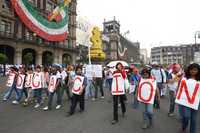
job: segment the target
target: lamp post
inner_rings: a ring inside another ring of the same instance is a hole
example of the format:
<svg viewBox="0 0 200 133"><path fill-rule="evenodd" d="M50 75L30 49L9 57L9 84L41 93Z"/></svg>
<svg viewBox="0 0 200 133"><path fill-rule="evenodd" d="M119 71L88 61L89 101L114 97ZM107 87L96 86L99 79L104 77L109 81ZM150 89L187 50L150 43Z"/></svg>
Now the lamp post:
<svg viewBox="0 0 200 133"><path fill-rule="evenodd" d="M197 37L200 38L200 31L196 31L195 34L194 39L195 37L195 46L197 43Z"/></svg>

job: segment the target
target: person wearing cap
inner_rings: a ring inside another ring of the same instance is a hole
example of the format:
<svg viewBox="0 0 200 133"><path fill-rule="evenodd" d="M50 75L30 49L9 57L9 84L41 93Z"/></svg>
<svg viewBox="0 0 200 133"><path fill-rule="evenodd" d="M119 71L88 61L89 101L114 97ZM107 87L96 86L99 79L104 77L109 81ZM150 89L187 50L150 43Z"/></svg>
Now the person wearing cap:
<svg viewBox="0 0 200 133"><path fill-rule="evenodd" d="M43 108L44 111L51 110L52 108L52 103L55 92L57 95L57 104L56 109L60 109L61 107L61 101L60 88L61 80L61 76L59 71L60 67L56 65L53 65L52 68L52 73L50 77L48 88L49 93L48 104L47 106Z"/></svg>
<svg viewBox="0 0 200 133"><path fill-rule="evenodd" d="M41 66L39 65L37 65L36 68L35 72L33 74L32 83L32 87L34 94L35 99L36 97L36 105L33 107L36 108L40 107L40 106L42 102L42 89L44 86L44 82L45 82L44 78L44 74L41 70Z"/></svg>
<svg viewBox="0 0 200 133"><path fill-rule="evenodd" d="M61 86L61 98L63 98L64 91L66 93L68 97L68 102L71 98L71 95L69 89L68 80L69 82L69 74L65 68L61 68L61 75L62 79Z"/></svg>
<svg viewBox="0 0 200 133"><path fill-rule="evenodd" d="M23 96L23 92L24 93L26 98L28 97L27 89L24 87L25 83L25 81L26 75L25 70L23 66L19 67L19 70L17 78L16 85L17 90L19 93L19 97L11 103L15 104L19 104L19 103L21 100Z"/></svg>
<svg viewBox="0 0 200 133"><path fill-rule="evenodd" d="M74 82L72 90L72 95L73 93L71 100L71 105L70 110L67 115L67 117L73 115L75 111L77 104L79 101L80 108L80 112L83 112L85 109L85 97L84 99L85 93L85 88L87 84L87 80L85 76L82 73L82 68L81 66L77 66L76 69L76 74L74 80Z"/></svg>
<svg viewBox="0 0 200 133"><path fill-rule="evenodd" d="M31 100L32 96L32 90L31 86L33 75L33 69L30 65L30 67L28 67L25 79L25 86L24 87L26 88L28 95L23 104L25 106L27 106Z"/></svg>
<svg viewBox="0 0 200 133"><path fill-rule="evenodd" d="M142 129L146 129L151 127L152 125L153 127L153 105L155 97L157 96L158 100L159 103L160 101L160 97L159 90L156 83L157 82L153 76L151 76L151 72L148 69L144 68L143 68L141 72L141 78L140 78L138 86L136 90L137 97L138 101L144 106L142 106L143 110L143 124ZM149 94L150 96L147 95Z"/></svg>
<svg viewBox="0 0 200 133"><path fill-rule="evenodd" d="M116 64L116 71L113 72L113 78L111 90L111 93L113 97L113 119L111 123L114 124L118 123L118 100L120 100L122 112L122 115L124 118L126 110L125 101L126 97L125 92L126 92L125 81L127 77L127 76L122 64L120 62Z"/></svg>
<svg viewBox="0 0 200 133"><path fill-rule="evenodd" d="M168 116L170 117L174 116L175 104L176 94L178 86L178 84L181 79L183 75L182 71L181 73L181 68L179 64L173 64L171 69L171 73L168 76L168 83L169 93L170 103Z"/></svg>
<svg viewBox="0 0 200 133"><path fill-rule="evenodd" d="M16 99L20 98L19 97L19 92L17 91L16 84L17 80L18 70L15 66L11 67L10 66L10 71L9 72L6 86L8 87L7 92L4 94L3 101L8 101L6 100L10 99L11 96L13 91L15 91L16 95Z"/></svg>

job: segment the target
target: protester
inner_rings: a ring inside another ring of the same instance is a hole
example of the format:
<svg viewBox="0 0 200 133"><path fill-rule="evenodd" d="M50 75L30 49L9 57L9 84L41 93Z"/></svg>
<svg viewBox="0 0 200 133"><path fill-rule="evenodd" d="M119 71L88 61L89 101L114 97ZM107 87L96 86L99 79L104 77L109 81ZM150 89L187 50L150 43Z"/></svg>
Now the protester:
<svg viewBox="0 0 200 133"><path fill-rule="evenodd" d="M26 88L24 87L26 75L25 70L23 67L20 67L19 70L16 83L16 87L19 94L19 97L11 103L15 104L19 104L19 103L21 100L23 96L23 92L25 95L27 99L28 95Z"/></svg>
<svg viewBox="0 0 200 133"><path fill-rule="evenodd" d="M141 73L141 79L140 79L137 91L137 95L138 101L140 101L142 103L143 107L143 121L144 123L142 127L144 129L150 128L153 124L153 105L156 94L158 99L158 102L160 102L160 96L159 89L157 87L155 78L151 76L151 72L147 69L144 68ZM146 98L150 97L149 98L149 99ZM146 96L149 95L151 96Z"/></svg>
<svg viewBox="0 0 200 133"><path fill-rule="evenodd" d="M56 109L60 109L61 107L61 98L60 91L60 87L62 80L59 70L59 67L55 65L53 65L52 68L52 75L51 73L48 89L49 92L48 105L42 109L45 111L50 110L52 109L52 105L53 97L56 92L57 96L57 104Z"/></svg>
<svg viewBox="0 0 200 133"><path fill-rule="evenodd" d="M49 73L49 69L50 68L46 67L44 69L44 84L43 88L45 93L46 93L45 99L47 99L49 95L48 91L49 79L50 81L49 76L50 78Z"/></svg>
<svg viewBox="0 0 200 133"><path fill-rule="evenodd" d="M70 111L68 112L67 116L70 116L74 114L75 112L76 107L78 102L79 102L80 108L80 112L83 112L85 109L85 101L84 97L85 93L85 88L87 84L87 80L85 76L82 73L82 68L81 66L77 66L76 69L76 73L74 83L72 90L73 95L72 96Z"/></svg>
<svg viewBox="0 0 200 133"><path fill-rule="evenodd" d="M27 91L28 95L24 102L24 106L27 106L31 100L32 96L32 90L31 85L32 83L33 71L32 67L28 67L26 75L27 75L25 79L25 86L24 86Z"/></svg>
<svg viewBox="0 0 200 133"><path fill-rule="evenodd" d="M170 104L168 116L170 117L174 116L175 105L176 93L178 87L178 83L180 80L183 74L182 74L180 65L178 64L173 64L173 66L171 70L170 69L171 73L169 73L168 78L168 82L169 94Z"/></svg>
<svg viewBox="0 0 200 133"><path fill-rule="evenodd" d="M66 71L63 67L61 70L62 83L61 81L61 99L63 99L63 96L64 92L65 92L68 98L68 102L71 98L71 96L69 88L69 77L70 73L67 68Z"/></svg>
<svg viewBox="0 0 200 133"><path fill-rule="evenodd" d="M6 100L10 99L11 96L13 91L15 91L16 95L16 99L20 98L19 97L19 94L17 90L16 85L18 73L18 69L14 66L12 67L10 67L10 69L8 77L6 86L8 87L7 90L7 91L4 95L3 101L8 101Z"/></svg>
<svg viewBox="0 0 200 133"><path fill-rule="evenodd" d="M32 88L34 92L34 96L36 99L36 106L35 104L34 108L37 108L41 106L42 100L42 89L44 86L44 82L45 82L44 78L44 74L41 70L41 66L39 65L37 65L36 68L35 72L33 74L32 84Z"/></svg>
<svg viewBox="0 0 200 133"><path fill-rule="evenodd" d="M120 100L122 112L122 116L124 117L125 116L126 108L124 101L125 101L125 81L127 77L127 76L122 64L121 63L117 63L116 66L116 71L114 71L113 76L112 87L111 91L113 98L113 117L112 124L114 124L118 123L118 100Z"/></svg>
<svg viewBox="0 0 200 133"><path fill-rule="evenodd" d="M180 133L186 133L189 124L190 122L190 133L197 133L197 122L198 106L196 108L189 105L193 105L191 103L195 104L194 103L189 100L190 103L187 103L189 102L184 100L189 99L190 99L191 96L187 96L187 98L182 98L183 102L178 102L178 98L179 100L181 98L182 90L183 89L185 89L184 93L196 92L194 91L199 90L200 72L200 66L197 64L194 63L190 65L186 69L184 78L180 81L180 86L177 92L178 93L177 96L176 101L179 105L179 112L181 119L181 129ZM197 101L198 103L196 104L199 105L199 102L199 101ZM192 97L196 98L193 96L192 96Z"/></svg>

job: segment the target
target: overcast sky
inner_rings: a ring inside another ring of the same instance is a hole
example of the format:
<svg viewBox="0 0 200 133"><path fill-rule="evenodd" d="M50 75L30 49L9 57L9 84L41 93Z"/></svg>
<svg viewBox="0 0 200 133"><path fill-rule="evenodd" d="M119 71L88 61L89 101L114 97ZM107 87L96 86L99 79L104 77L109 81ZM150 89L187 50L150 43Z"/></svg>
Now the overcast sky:
<svg viewBox="0 0 200 133"><path fill-rule="evenodd" d="M121 25L121 32L123 33L130 29L130 34L126 36L134 41L138 40L141 44L141 48L148 48L161 45L170 45L186 43L194 43L194 37L195 31L200 30L200 0L121 0L78 0L78 12L80 16L86 17L91 23L96 25L102 27L102 23L104 19L109 20L113 19L113 16L116 16L116 20L119 20Z"/></svg>

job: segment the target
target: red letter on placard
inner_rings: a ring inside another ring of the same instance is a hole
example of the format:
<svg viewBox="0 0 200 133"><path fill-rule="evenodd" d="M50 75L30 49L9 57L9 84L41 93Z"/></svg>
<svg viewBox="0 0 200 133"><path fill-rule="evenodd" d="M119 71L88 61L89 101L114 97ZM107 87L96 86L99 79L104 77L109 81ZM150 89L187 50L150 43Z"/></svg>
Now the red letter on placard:
<svg viewBox="0 0 200 133"><path fill-rule="evenodd" d="M153 96L153 90L154 92L153 85L151 83L147 82L143 82L140 86L138 91L138 95L141 100L146 103L150 102ZM144 84L148 84L150 87L151 88L149 97L147 99L143 98L142 93L142 87Z"/></svg>
<svg viewBox="0 0 200 133"><path fill-rule="evenodd" d="M79 87L78 89L74 88L73 89L75 92L79 92L81 88ZM76 77L75 81L74 79L74 84L76 80L79 80L81 83L81 78L80 77Z"/></svg>
<svg viewBox="0 0 200 133"><path fill-rule="evenodd" d="M17 86L20 87L22 83L22 78L19 74L17 81Z"/></svg>
<svg viewBox="0 0 200 133"><path fill-rule="evenodd" d="M119 75L115 75L114 77L116 80L116 91L113 91L113 93L122 93L124 91L119 91L118 78L119 77L121 76Z"/></svg>
<svg viewBox="0 0 200 133"><path fill-rule="evenodd" d="M36 74L33 78L33 82L32 83L33 87L35 87L36 88L40 86L40 82L39 81L37 85L35 85L34 78L37 76L39 76L39 74Z"/></svg>
<svg viewBox="0 0 200 133"><path fill-rule="evenodd" d="M190 96L187 85L186 86L186 82L184 79L181 83L180 87L177 94L177 99L180 99L183 92L183 89L185 93L188 101L190 104L194 104L195 99L199 88L199 83L197 83L193 92L192 97L190 97Z"/></svg>

